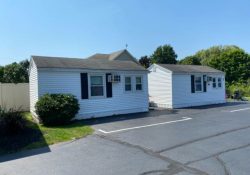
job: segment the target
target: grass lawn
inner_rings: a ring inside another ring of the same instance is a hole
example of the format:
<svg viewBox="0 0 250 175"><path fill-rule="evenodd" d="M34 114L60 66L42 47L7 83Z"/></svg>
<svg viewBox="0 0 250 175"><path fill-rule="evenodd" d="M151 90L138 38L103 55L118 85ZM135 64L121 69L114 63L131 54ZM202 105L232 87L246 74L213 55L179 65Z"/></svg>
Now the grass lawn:
<svg viewBox="0 0 250 175"><path fill-rule="evenodd" d="M38 124L34 122L30 113L24 113L25 116L27 120L27 129L22 133L16 136L1 137L0 140L0 155L3 154L17 152L23 150L31 149L35 148L44 147L53 144L72 140L84 137L88 135L93 133L93 129L83 123L85 122L81 120L77 121L72 121L72 123L68 124L69 125L48 127Z"/></svg>

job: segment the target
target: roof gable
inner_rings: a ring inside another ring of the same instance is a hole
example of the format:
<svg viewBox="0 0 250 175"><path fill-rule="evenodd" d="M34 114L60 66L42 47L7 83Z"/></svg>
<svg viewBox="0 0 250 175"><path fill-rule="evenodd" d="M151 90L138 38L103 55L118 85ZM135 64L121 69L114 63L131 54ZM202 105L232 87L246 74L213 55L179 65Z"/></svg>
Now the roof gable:
<svg viewBox="0 0 250 175"><path fill-rule="evenodd" d="M108 54L104 54L98 53L91 56L86 59L98 59L112 61L116 60L127 61L132 61L136 63L138 63L136 59L125 49L123 50L118 51Z"/></svg>
<svg viewBox="0 0 250 175"><path fill-rule="evenodd" d="M128 61L132 61L138 63L138 62L126 49L121 51L120 52L111 54L109 58L111 60L115 60Z"/></svg>

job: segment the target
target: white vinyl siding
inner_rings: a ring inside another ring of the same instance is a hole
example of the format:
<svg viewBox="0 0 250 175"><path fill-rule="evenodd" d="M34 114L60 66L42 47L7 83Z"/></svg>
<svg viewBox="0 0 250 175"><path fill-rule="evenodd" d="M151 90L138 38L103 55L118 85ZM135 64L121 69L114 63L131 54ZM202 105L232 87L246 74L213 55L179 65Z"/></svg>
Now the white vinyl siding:
<svg viewBox="0 0 250 175"><path fill-rule="evenodd" d="M150 103L155 106L168 108L172 108L172 74L164 71L159 68L153 65L148 76L148 81L149 97Z"/></svg>
<svg viewBox="0 0 250 175"><path fill-rule="evenodd" d="M224 103L225 101L225 88L213 88L212 81L207 83L207 92L199 93L191 93L191 86L190 75L186 74L180 75L174 74L173 77L173 107L175 108L193 106L205 105L209 104ZM209 76L218 77L224 77L224 75L216 74L214 74Z"/></svg>
<svg viewBox="0 0 250 175"><path fill-rule="evenodd" d="M155 64L148 69L150 72L148 76L149 83L148 87L149 91L149 97L151 105L159 107L172 108L176 108L205 105L221 103L225 103L225 78L223 73L209 73L211 74L201 73L198 74L194 73L174 74L169 70ZM221 78L221 83L222 88L213 88L213 81L206 82L206 92L203 91L203 74L208 76L217 78ZM194 75L194 77L201 77L196 82L197 87L195 89L203 93L191 93L191 75Z"/></svg>
<svg viewBox="0 0 250 175"><path fill-rule="evenodd" d="M30 63L29 80L29 85L30 101L30 109L31 113L35 114L35 105L38 99L38 77L37 68L34 62L33 61L32 59Z"/></svg>
<svg viewBox="0 0 250 175"><path fill-rule="evenodd" d="M80 107L79 113L76 118L78 119L107 116L111 115L131 113L138 112L143 112L148 111L148 101L147 78L147 72L128 71L120 72L114 72L118 75L121 75L121 83L113 83L112 88L113 95L112 98L97 98L81 99L81 90L80 73L85 72L89 75L94 74L101 71L94 71L88 72L84 71L66 70L59 69L53 70L46 70L39 69L39 97L47 93L70 93L76 96L79 101ZM143 77L143 87L145 87L145 91L140 92L128 93L124 93L125 76L133 77L133 76L138 74ZM101 73L106 74L105 71ZM109 70L107 73L111 73Z"/></svg>

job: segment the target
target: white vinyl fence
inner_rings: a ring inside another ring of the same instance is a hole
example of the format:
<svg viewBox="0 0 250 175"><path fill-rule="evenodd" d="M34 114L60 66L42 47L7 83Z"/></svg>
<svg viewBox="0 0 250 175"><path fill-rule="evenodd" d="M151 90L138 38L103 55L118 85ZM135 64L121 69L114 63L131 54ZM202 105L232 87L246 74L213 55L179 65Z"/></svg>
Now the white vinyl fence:
<svg viewBox="0 0 250 175"><path fill-rule="evenodd" d="M16 84L10 83L0 83L0 106L7 109L13 108L14 109L24 111L29 111L29 83L20 83Z"/></svg>

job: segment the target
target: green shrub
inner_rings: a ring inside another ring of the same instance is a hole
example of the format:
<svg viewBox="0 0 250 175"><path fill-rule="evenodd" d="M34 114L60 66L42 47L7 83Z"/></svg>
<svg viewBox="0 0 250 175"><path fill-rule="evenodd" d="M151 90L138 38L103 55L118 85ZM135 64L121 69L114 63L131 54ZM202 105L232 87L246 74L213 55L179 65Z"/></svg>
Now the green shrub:
<svg viewBox="0 0 250 175"><path fill-rule="evenodd" d="M57 125L64 124L68 123L71 119L75 117L79 110L79 106L78 101L73 95L69 94L46 94L40 98L36 104L35 109L36 107L36 112L39 117L41 121L44 125Z"/></svg>
<svg viewBox="0 0 250 175"><path fill-rule="evenodd" d="M231 96L233 95L235 91L239 91L242 96L245 97L250 97L250 86L249 84L241 83L233 83L235 84L228 85L227 88L227 94Z"/></svg>
<svg viewBox="0 0 250 175"><path fill-rule="evenodd" d="M24 117L21 112L17 111L18 110L11 109L7 110L0 107L0 135L15 135L23 131L26 127L26 121Z"/></svg>

